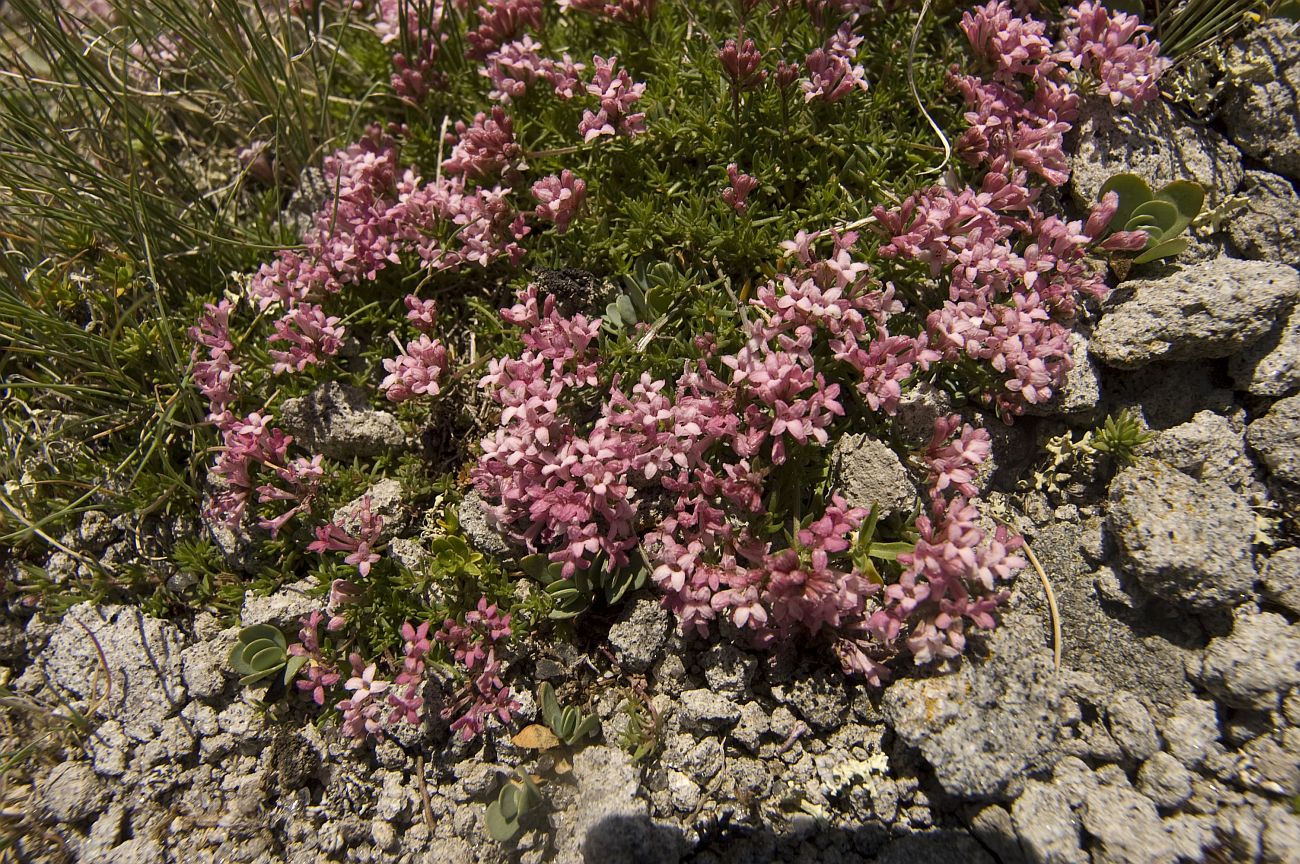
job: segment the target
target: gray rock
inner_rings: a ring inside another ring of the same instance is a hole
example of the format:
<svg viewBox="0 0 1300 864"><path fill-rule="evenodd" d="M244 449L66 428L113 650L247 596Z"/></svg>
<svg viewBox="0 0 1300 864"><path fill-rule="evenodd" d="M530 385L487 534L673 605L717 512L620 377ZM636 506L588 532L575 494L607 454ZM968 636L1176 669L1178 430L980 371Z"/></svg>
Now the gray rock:
<svg viewBox="0 0 1300 864"><path fill-rule="evenodd" d="M1300 793L1300 752L1295 747L1300 743L1294 735L1280 744L1270 736L1261 736L1249 742L1241 751L1247 762L1236 779L1241 786L1266 794L1293 796Z"/></svg>
<svg viewBox="0 0 1300 864"><path fill-rule="evenodd" d="M404 447L407 439L395 415L371 409L366 395L363 391L334 382L325 382L304 397L285 400L280 409L279 426L294 437L301 446L314 453L320 453L330 458L349 461L354 458L375 456Z"/></svg>
<svg viewBox="0 0 1300 864"><path fill-rule="evenodd" d="M1206 688L1222 701L1235 707L1273 710L1279 706L1281 695L1290 688L1300 684L1300 627L1292 626L1280 615L1243 607L1235 613L1232 634L1214 639L1206 649L1199 677Z"/></svg>
<svg viewBox="0 0 1300 864"><path fill-rule="evenodd" d="M428 553L419 541L403 538L392 538L388 544L388 553L393 560L410 571L417 572L421 571L430 558Z"/></svg>
<svg viewBox="0 0 1300 864"><path fill-rule="evenodd" d="M1300 859L1300 817L1286 807L1275 805L1268 810L1262 838L1262 861L1268 864L1288 864Z"/></svg>
<svg viewBox="0 0 1300 864"><path fill-rule="evenodd" d="M833 484L840 491L851 506L868 508L878 504L882 515L911 509L916 499L916 489L898 457L889 446L864 434L851 434L843 435L836 443L830 457Z"/></svg>
<svg viewBox="0 0 1300 864"><path fill-rule="evenodd" d="M1279 319L1266 336L1229 360L1229 372L1236 387L1256 396L1278 398L1300 390L1300 306L1296 306L1284 320Z"/></svg>
<svg viewBox="0 0 1300 864"><path fill-rule="evenodd" d="M608 632L608 640L619 662L631 672L643 672L651 667L664 649L672 624L671 614L655 600L641 597L624 610Z"/></svg>
<svg viewBox="0 0 1300 864"><path fill-rule="evenodd" d="M740 719L738 723L731 733L731 738L751 753L757 753L762 736L770 731L770 719L763 707L756 702L750 701L741 706Z"/></svg>
<svg viewBox="0 0 1300 864"><path fill-rule="evenodd" d="M1243 257L1258 260L1272 260L1300 267L1300 196L1286 179L1267 172L1248 170L1241 193L1247 200L1246 207L1232 215L1227 222L1228 232L1233 244Z"/></svg>
<svg viewBox="0 0 1300 864"><path fill-rule="evenodd" d="M1196 481L1158 460L1141 458L1119 473L1110 484L1108 525L1117 542L1120 563L1146 590L1165 599L1203 612L1239 604L1248 597L1255 580L1251 544L1255 529L1254 514L1246 500L1220 481Z"/></svg>
<svg viewBox="0 0 1300 864"><path fill-rule="evenodd" d="M712 647L700 657L699 662L709 688L717 692L740 697L753 679L757 671L758 662L755 657L740 650L731 643L723 642Z"/></svg>
<svg viewBox="0 0 1300 864"><path fill-rule="evenodd" d="M1076 141L1071 160L1071 189L1077 204L1088 208L1097 200L1100 187L1115 173L1130 172L1143 177L1154 189L1173 180L1185 179L1199 182L1206 190L1208 207L1215 206L1240 186L1243 175L1240 153L1213 129L1190 122L1180 109L1162 100L1146 105L1141 112L1118 112L1104 100L1091 100L1084 105L1072 136Z"/></svg>
<svg viewBox="0 0 1300 864"><path fill-rule="evenodd" d="M695 732L715 732L731 727L740 719L741 713L738 705L726 697L707 689L687 690L680 695L678 713L683 731Z"/></svg>
<svg viewBox="0 0 1300 864"><path fill-rule="evenodd" d="M1095 415L1101 398L1101 387L1098 366L1089 353L1088 340L1079 332L1070 332L1072 368L1066 373L1064 381L1047 403L1026 406L1026 414L1033 416L1060 416L1073 419L1086 419Z"/></svg>
<svg viewBox="0 0 1300 864"><path fill-rule="evenodd" d="M1243 427L1228 418L1210 411L1203 411L1196 414L1191 421L1160 432L1144 453L1167 463L1196 479L1210 479L1222 481L1238 492L1244 492L1255 481L1254 466L1247 454Z"/></svg>
<svg viewBox="0 0 1300 864"><path fill-rule="evenodd" d="M1174 864L1177 856L1174 846L1151 800L1136 792L1125 783L1117 785L1100 784L1088 794L1080 814L1084 829L1097 840L1092 859L1095 864Z"/></svg>
<svg viewBox="0 0 1300 864"><path fill-rule="evenodd" d="M1159 807L1168 810L1179 807L1192 796L1191 773L1171 754L1164 752L1157 752L1143 764L1138 774L1138 789Z"/></svg>
<svg viewBox="0 0 1300 864"><path fill-rule="evenodd" d="M1209 849L1219 850L1221 847L1213 817L1199 814L1180 813L1164 820L1164 824L1177 853L1184 861L1206 861L1205 854Z"/></svg>
<svg viewBox="0 0 1300 864"><path fill-rule="evenodd" d="M1134 369L1160 359L1186 360L1228 357L1267 335L1279 315L1286 314L1300 296L1300 275L1293 268L1280 264L1220 258L1185 267L1163 278L1127 282L1125 287L1131 294L1106 308L1089 344L1089 352L1108 367Z"/></svg>
<svg viewBox="0 0 1300 864"><path fill-rule="evenodd" d="M1189 769L1199 769L1209 756L1221 749L1218 743L1220 735L1217 713L1213 702L1194 697L1189 697L1177 705L1173 713L1161 720L1160 729L1169 751L1179 762Z"/></svg>
<svg viewBox="0 0 1300 864"><path fill-rule="evenodd" d="M1259 456L1269 473L1270 485L1285 506L1296 507L1300 502L1300 394L1280 400L1272 405L1268 413L1253 422L1247 427L1246 438L1251 449Z"/></svg>
<svg viewBox="0 0 1300 864"><path fill-rule="evenodd" d="M990 805L979 810L970 818L970 830L979 841L992 852L1000 864L1026 864L1027 860L1018 842L1012 817L1006 808L996 805Z"/></svg>
<svg viewBox="0 0 1300 864"><path fill-rule="evenodd" d="M1280 605L1293 614L1300 615L1300 547L1291 547L1274 553L1268 560L1264 567L1260 586L1262 594L1271 601Z"/></svg>
<svg viewBox="0 0 1300 864"><path fill-rule="evenodd" d="M338 508L332 515L331 520L349 533L356 535L360 529L360 518L363 501L368 497L371 515L380 517L383 521L383 528L381 536L385 538L401 531L409 520L410 516L403 496L401 483L397 479L385 478L373 484L360 496Z"/></svg>
<svg viewBox="0 0 1300 864"><path fill-rule="evenodd" d="M40 808L56 823L78 823L95 816L107 806L109 799L108 790L90 765L85 762L64 762L52 768L38 784L38 800Z"/></svg>
<svg viewBox="0 0 1300 864"><path fill-rule="evenodd" d="M960 798L983 799L1013 795L1026 774L1045 762L1060 738L1060 715L1063 709L1062 686L1052 667L1052 656L1041 639L1042 631L1019 621L997 629L989 639L990 658L982 662L970 659L956 673L928 679L901 679L888 686L881 701L884 714L896 735L908 746L918 749L947 793Z"/></svg>
<svg viewBox="0 0 1300 864"><path fill-rule="evenodd" d="M488 505L477 491L471 491L464 496L458 511L459 524L464 534L476 548L486 553L500 558L514 554L518 551L501 532L497 530L491 518Z"/></svg>
<svg viewBox="0 0 1300 864"><path fill-rule="evenodd" d="M1089 855L1082 848L1078 821L1075 817L1068 798L1062 790L1053 785L1037 781L1030 781L1012 807L1013 824L1026 858L1035 864L1089 864Z"/></svg>
<svg viewBox="0 0 1300 864"><path fill-rule="evenodd" d="M87 753L91 758L96 774L108 777L118 777L126 773L129 758L132 749L131 742L126 735L122 724L113 718L102 723L90 734L84 745Z"/></svg>
<svg viewBox="0 0 1300 864"><path fill-rule="evenodd" d="M1272 171L1300 179L1300 133L1294 120L1300 112L1300 47L1296 23L1280 17L1271 19L1252 29L1229 50L1228 65L1239 77L1222 111L1225 127L1242 151L1257 159Z"/></svg>
<svg viewBox="0 0 1300 864"><path fill-rule="evenodd" d="M98 510L91 510L83 513L77 531L77 538L80 544L87 550L98 553L103 551L118 537L120 532L106 513Z"/></svg>
<svg viewBox="0 0 1300 864"><path fill-rule="evenodd" d="M1106 385L1106 413L1117 414L1126 410L1134 411L1142 425L1151 430L1160 430L1191 421L1197 413L1207 410L1230 416L1236 409L1234 391L1218 386L1215 366L1202 362L1158 362L1129 372L1108 371Z"/></svg>
<svg viewBox="0 0 1300 864"><path fill-rule="evenodd" d="M561 840L557 860L563 864L607 862L617 864L673 864L681 858L674 833L655 825L649 819L645 802L637 797L639 781L638 772L622 751L612 747L599 745L586 747L574 756L573 775L577 785L577 799L571 811L566 812L554 835Z"/></svg>
<svg viewBox="0 0 1300 864"><path fill-rule="evenodd" d="M178 711L188 698L181 676L181 653L184 637L171 623L151 618L134 609L120 606L95 606L84 602L71 608L59 623L46 646L18 680L17 689L30 693L41 691L47 681L56 682L64 698L74 698L98 705L98 715L121 720L126 733L138 741L148 740L161 729L164 721ZM98 652L102 651L111 681L106 683Z"/></svg>
<svg viewBox="0 0 1300 864"><path fill-rule="evenodd" d="M1141 594L1141 603L1120 591L1127 604L1120 605L1099 591L1096 580L1108 570L1091 568L1084 556L1086 540L1082 527L1058 522L1041 529L1031 538L1032 546L1054 587L1061 621L1063 670L1076 670L1096 680L1098 694L1078 694L1099 709L1104 708L1114 690L1123 690L1137 695L1152 713L1166 712L1193 692L1183 673L1187 662L1195 656L1185 645L1201 640L1200 626L1168 605L1142 605L1148 595L1139 588L1124 586ZM1037 581L1022 577L1012 599L1037 621L1045 622L1050 612Z"/></svg>
<svg viewBox="0 0 1300 864"><path fill-rule="evenodd" d="M789 679L771 684L772 696L788 707L815 730L827 731L837 728L843 721L848 712L851 702L846 682L842 675L829 672L825 669L800 666Z"/></svg>
<svg viewBox="0 0 1300 864"><path fill-rule="evenodd" d="M1107 722L1109 731L1116 742L1128 757L1139 762L1146 759L1159 750L1160 745L1156 730L1149 713L1140 700L1130 693L1122 692L1113 698L1107 708Z"/></svg>
<svg viewBox="0 0 1300 864"><path fill-rule="evenodd" d="M316 587L314 580L305 579L281 588L272 594L259 597L253 590L246 591L241 614L241 622L244 627L260 624L270 624L280 627L288 638L296 633L302 617L322 607L323 600L308 593Z"/></svg>
<svg viewBox="0 0 1300 864"><path fill-rule="evenodd" d="M952 411L951 399L948 394L926 381L920 381L913 388L903 393L894 420L894 428L906 446L915 448L925 445L932 436L935 422L939 417L949 415Z"/></svg>
<svg viewBox="0 0 1300 864"><path fill-rule="evenodd" d="M235 677L229 665L229 655L235 641L236 632L232 629L216 639L198 642L182 651L182 676L191 697L206 700L214 699L222 694L229 680Z"/></svg>

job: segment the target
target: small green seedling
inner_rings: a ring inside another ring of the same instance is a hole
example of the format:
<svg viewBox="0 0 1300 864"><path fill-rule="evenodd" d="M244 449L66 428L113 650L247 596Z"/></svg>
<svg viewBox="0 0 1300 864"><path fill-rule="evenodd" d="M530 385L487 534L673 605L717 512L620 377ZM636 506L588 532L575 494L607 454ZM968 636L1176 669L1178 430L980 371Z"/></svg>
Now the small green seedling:
<svg viewBox="0 0 1300 864"><path fill-rule="evenodd" d="M249 685L284 669L283 681L287 685L294 678L309 658L303 655L288 655L286 638L277 627L266 624L258 624L243 628L238 635L238 640L230 655L230 664L241 676L240 685Z"/></svg>
<svg viewBox="0 0 1300 864"><path fill-rule="evenodd" d="M1126 465L1133 461L1136 450L1154 437L1152 433L1143 430L1135 413L1130 410L1125 410L1117 416L1108 416L1101 427L1094 430L1091 444L1094 450L1109 454L1119 465Z"/></svg>
<svg viewBox="0 0 1300 864"><path fill-rule="evenodd" d="M1199 184L1184 180L1171 181L1154 193L1144 179L1132 173L1121 173L1113 176L1104 183L1099 193L1099 199L1114 190L1119 198L1119 206L1108 226L1110 232L1144 230L1148 236L1147 244L1131 263L1141 264L1178 255L1188 247L1190 241L1180 236L1196 217L1204 204L1205 192Z"/></svg>
<svg viewBox="0 0 1300 864"><path fill-rule="evenodd" d="M611 606L618 603L628 592L643 587L648 580L649 572L644 566L631 565L610 570L603 555L596 558L587 569L578 569L567 579L562 576L562 564L553 562L544 554L532 554L520 559L520 565L523 570L542 584L554 605L548 616L556 620L574 618L586 611L597 596L603 596L605 603Z"/></svg>
<svg viewBox="0 0 1300 864"><path fill-rule="evenodd" d="M543 717L547 725L560 741L566 745L572 746L594 732L599 726L599 718L594 715L583 715L578 708L572 706L561 708L556 698L554 689L549 682L544 682L539 691Z"/></svg>
<svg viewBox="0 0 1300 864"><path fill-rule="evenodd" d="M507 843L516 836L520 829L520 819L544 800L537 785L527 773L521 770L516 770L516 777L507 781L498 794L497 800L488 805L486 813L486 822L488 830L493 839L499 843Z"/></svg>

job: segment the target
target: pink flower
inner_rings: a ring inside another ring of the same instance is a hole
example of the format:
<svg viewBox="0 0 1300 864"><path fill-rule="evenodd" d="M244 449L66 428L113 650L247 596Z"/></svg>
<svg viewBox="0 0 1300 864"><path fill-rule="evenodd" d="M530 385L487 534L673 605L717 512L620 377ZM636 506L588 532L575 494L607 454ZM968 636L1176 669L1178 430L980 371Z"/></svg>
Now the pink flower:
<svg viewBox="0 0 1300 864"><path fill-rule="evenodd" d="M728 39L718 54L718 58L734 92L738 92L755 89L766 79L766 72L761 71L762 55L757 49L752 39L745 39L743 43L738 44L736 39Z"/></svg>
<svg viewBox="0 0 1300 864"><path fill-rule="evenodd" d="M430 339L427 334L423 334L416 340L408 343L398 358L383 360L384 368L389 373L380 384L390 402L401 402L416 396L436 396L440 391L440 381L445 374L448 364L447 351L440 341Z"/></svg>
<svg viewBox="0 0 1300 864"><path fill-rule="evenodd" d="M599 112L585 111L578 130L587 143L603 135L623 134L631 138L644 131L644 113L630 113L631 107L640 99L645 90L645 83L634 83L624 69L614 73L618 58L612 57L607 60L597 55L593 58L594 74L587 88L588 93L598 98L600 102Z"/></svg>
<svg viewBox="0 0 1300 864"><path fill-rule="evenodd" d="M558 233L564 233L582 205L586 191L586 183L567 169L563 169L560 175L551 175L534 183L531 191L539 206L535 212L537 218L553 222Z"/></svg>
<svg viewBox="0 0 1300 864"><path fill-rule="evenodd" d="M748 196L759 184L757 179L740 171L736 163L731 163L726 167L729 183L722 193L722 200L738 212L743 212L748 208L747 200Z"/></svg>

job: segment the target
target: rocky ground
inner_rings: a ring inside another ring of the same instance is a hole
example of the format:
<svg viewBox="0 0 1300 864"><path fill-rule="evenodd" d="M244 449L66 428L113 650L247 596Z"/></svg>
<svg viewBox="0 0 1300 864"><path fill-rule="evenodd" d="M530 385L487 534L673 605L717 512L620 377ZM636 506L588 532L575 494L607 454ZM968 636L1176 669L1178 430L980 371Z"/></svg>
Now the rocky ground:
<svg viewBox="0 0 1300 864"><path fill-rule="evenodd" d="M81 605L56 622L40 614L0 625L0 675L33 703L85 713L82 747L7 805L49 849L46 859L94 862L719 862L1052 862L1299 861L1300 844L1300 547L1294 546L1300 487L1300 164L1300 39L1293 24L1271 21L1232 50L1233 77L1210 123L1163 103L1137 119L1098 115L1078 127L1073 192L1087 203L1108 175L1130 169L1155 185L1184 176L1201 182L1225 218L1201 231L1181 260L1134 274L1079 336L1076 371L1051 409L997 434L996 463L983 477L987 498L1026 535L1055 591L1062 640L1058 670L1045 594L1032 570L1021 575L997 631L977 642L961 665L871 691L794 652L759 655L721 643L684 642L653 598L638 599L615 620L584 619L578 644L527 645L515 653L509 676L527 703L517 728L535 720L532 686L551 679L561 692L594 693L603 737L576 751L524 749L504 734L466 746L434 726L359 752L256 687L239 688L225 662L236 632L201 614L189 632L128 607ZM1138 460L1108 481L1087 471L1025 493L1048 439L1127 408L1157 435ZM851 437L836 452L836 467L850 496L907 506L912 492L891 450ZM543 778L546 802L511 848L490 841L483 826L484 807L518 765ZM103 515L89 513L68 548L110 562L142 545ZM292 588L245 600L243 623L274 622L291 629L312 601ZM402 433L369 416L316 429L318 447L344 451ZM635 764L618 745L640 691L656 750ZM362 412L333 391L321 394L335 409L303 406L303 414ZM906 413L922 426L936 398L919 392ZM76 568L76 558L60 551L47 569Z"/></svg>

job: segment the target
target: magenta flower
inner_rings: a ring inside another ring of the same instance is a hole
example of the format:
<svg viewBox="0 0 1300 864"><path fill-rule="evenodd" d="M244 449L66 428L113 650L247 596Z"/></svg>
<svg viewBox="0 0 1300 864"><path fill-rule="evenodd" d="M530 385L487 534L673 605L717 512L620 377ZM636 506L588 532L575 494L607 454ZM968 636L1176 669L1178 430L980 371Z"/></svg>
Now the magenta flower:
<svg viewBox="0 0 1300 864"><path fill-rule="evenodd" d="M535 213L537 218L555 223L557 233L564 233L582 205L586 192L586 183L567 169L563 169L560 175L551 175L534 183L531 188L531 193L539 205Z"/></svg>

